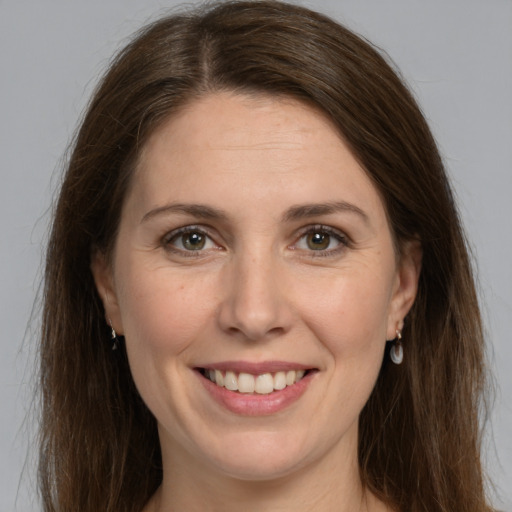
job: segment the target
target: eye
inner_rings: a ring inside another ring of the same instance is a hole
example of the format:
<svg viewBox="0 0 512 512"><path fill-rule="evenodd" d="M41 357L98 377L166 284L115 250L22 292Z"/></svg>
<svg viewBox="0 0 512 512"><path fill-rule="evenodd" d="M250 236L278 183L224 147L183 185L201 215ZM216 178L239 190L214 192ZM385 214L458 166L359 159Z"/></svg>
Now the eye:
<svg viewBox="0 0 512 512"><path fill-rule="evenodd" d="M305 242L308 248L312 250L323 250L328 249L331 244L332 240L331 239L331 235L326 233L320 232L316 232L312 233L308 233L305 237Z"/></svg>
<svg viewBox="0 0 512 512"><path fill-rule="evenodd" d="M217 246L206 232L199 228L191 226L176 230L168 234L164 239L164 243L167 248L183 252L195 252L219 248Z"/></svg>
<svg viewBox="0 0 512 512"><path fill-rule="evenodd" d="M312 226L305 231L300 237L293 248L305 251L311 251L327 253L333 253L347 245L346 237L339 231L327 226Z"/></svg>

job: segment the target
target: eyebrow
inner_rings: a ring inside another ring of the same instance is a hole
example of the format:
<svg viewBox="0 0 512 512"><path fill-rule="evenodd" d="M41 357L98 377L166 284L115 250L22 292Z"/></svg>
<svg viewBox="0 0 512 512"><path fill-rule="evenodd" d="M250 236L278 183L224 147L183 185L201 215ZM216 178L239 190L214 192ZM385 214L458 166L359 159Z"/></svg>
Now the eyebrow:
<svg viewBox="0 0 512 512"><path fill-rule="evenodd" d="M328 215L343 212L353 213L362 218L362 219L366 224L370 223L368 215L356 205L343 201L336 201L338 202L321 203L317 203L294 206L289 209L283 216L283 221L287 222L310 218L317 216Z"/></svg>
<svg viewBox="0 0 512 512"><path fill-rule="evenodd" d="M361 209L355 205L344 201L336 201L338 202L320 203L315 203L293 206L285 212L282 218L283 222L288 222L301 220L319 216L328 215L343 212L348 212L358 215L366 224L370 224L368 215ZM157 216L165 214L179 213L190 215L197 218L212 220L220 220L224 221L228 219L228 215L224 210L201 204L177 203L171 203L151 210L142 217L141 223L146 222Z"/></svg>
<svg viewBox="0 0 512 512"><path fill-rule="evenodd" d="M146 222L155 217L163 214L176 213L180 213L190 215L197 218L213 220L226 220L228 216L224 211L206 205L198 204L176 203L173 203L152 209L144 215L141 220L141 223Z"/></svg>

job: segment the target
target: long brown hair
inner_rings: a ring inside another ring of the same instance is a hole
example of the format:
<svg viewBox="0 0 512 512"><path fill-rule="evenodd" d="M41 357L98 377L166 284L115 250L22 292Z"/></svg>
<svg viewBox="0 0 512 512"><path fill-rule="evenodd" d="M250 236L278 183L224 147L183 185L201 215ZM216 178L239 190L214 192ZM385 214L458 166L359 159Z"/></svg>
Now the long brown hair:
<svg viewBox="0 0 512 512"><path fill-rule="evenodd" d="M381 193L398 249L404 241L418 237L424 249L418 296L405 324L406 360L399 368L384 361L376 386L360 417L359 461L363 484L392 507L404 511L487 511L480 457L479 417L484 381L482 328L468 253L451 192L436 145L417 104L389 64L368 42L326 17L304 8L274 1L238 1L216 4L164 18L143 29L113 61L94 94L76 137L56 207L47 253L41 343L41 389L40 485L45 511L140 511L162 480L161 457L155 421L136 391L123 348L112 352L103 309L90 272L91 254L97 249L108 255L114 243L123 202L137 158L149 135L168 117L201 95L224 90L292 97L313 105L330 118Z"/></svg>

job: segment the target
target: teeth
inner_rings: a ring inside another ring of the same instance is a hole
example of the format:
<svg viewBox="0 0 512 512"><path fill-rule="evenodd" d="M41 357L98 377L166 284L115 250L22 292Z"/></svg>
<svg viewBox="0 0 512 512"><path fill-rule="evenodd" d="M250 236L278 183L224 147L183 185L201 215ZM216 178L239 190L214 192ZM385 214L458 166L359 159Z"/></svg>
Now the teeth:
<svg viewBox="0 0 512 512"><path fill-rule="evenodd" d="M238 390L242 393L253 393L255 389L255 379L253 375L245 373L240 373L238 380Z"/></svg>
<svg viewBox="0 0 512 512"><path fill-rule="evenodd" d="M301 380L304 376L306 372L302 370L279 371L274 374L268 373L257 375L248 374L243 372L237 375L235 372L231 371L222 372L218 370L207 369L205 374L209 379L220 387L224 387L231 391L237 391L241 393L246 393L269 394L274 391L281 390L288 386L290 386Z"/></svg>
<svg viewBox="0 0 512 512"><path fill-rule="evenodd" d="M218 386L223 387L224 385L224 379L223 375L220 371L216 370L215 371L215 381Z"/></svg>
<svg viewBox="0 0 512 512"><path fill-rule="evenodd" d="M274 391L274 383L272 375L268 373L260 375L256 378L255 387L255 392L259 394L268 394Z"/></svg>
<svg viewBox="0 0 512 512"><path fill-rule="evenodd" d="M275 374L274 379L274 389L277 390L281 390L285 388L286 386L286 376L285 372L281 371Z"/></svg>
<svg viewBox="0 0 512 512"><path fill-rule="evenodd" d="M238 389L238 381L234 372L228 371L226 374L224 378L224 386L229 390L233 391L237 391Z"/></svg>

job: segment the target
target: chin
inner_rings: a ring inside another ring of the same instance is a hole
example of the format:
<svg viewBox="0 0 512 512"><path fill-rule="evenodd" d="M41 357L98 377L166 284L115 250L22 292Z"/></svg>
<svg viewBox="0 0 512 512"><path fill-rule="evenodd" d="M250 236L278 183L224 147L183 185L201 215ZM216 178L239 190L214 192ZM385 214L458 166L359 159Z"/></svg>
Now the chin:
<svg viewBox="0 0 512 512"><path fill-rule="evenodd" d="M250 432L237 434L236 439L230 439L225 445L229 445L229 449L223 449L220 453L210 454L205 454L210 461L215 471L237 480L259 482L282 479L297 472L311 464L317 458L321 458L322 453L316 453L312 446L308 447L307 440L294 438L288 434L281 435L277 432Z"/></svg>

